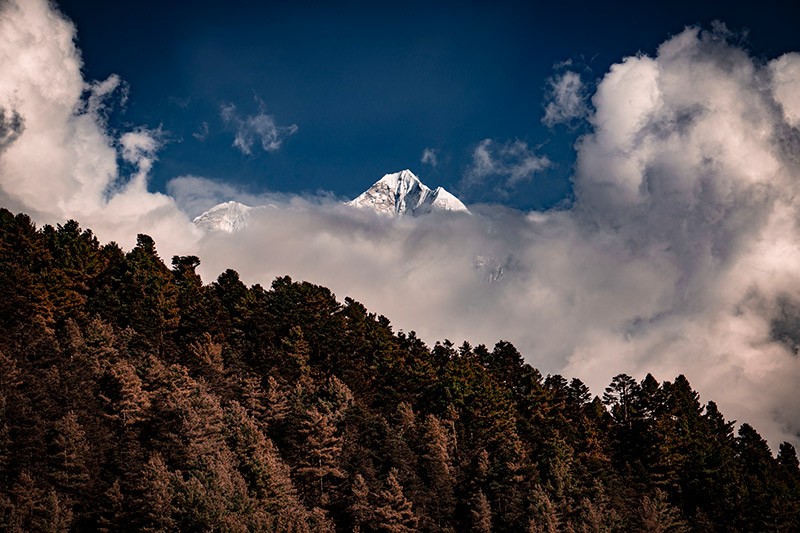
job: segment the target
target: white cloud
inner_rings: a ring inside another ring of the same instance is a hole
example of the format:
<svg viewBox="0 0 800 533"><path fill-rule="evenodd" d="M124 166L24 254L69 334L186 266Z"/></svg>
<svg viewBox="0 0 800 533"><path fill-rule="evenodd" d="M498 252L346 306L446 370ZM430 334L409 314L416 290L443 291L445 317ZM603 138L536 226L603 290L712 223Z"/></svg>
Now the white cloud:
<svg viewBox="0 0 800 533"><path fill-rule="evenodd" d="M147 170L156 158L159 141L153 130L138 129L116 138L108 130L99 110L80 98L91 87L82 80L74 28L44 1L7 2L0 11L0 106L3 110L0 158L1 204L31 213L39 222L58 222L73 216L105 241L113 239L129 247L140 232L154 236L163 256L191 253L202 257L201 273L208 282L229 266L239 270L246 282L268 284L273 276L286 274L329 286L341 298L349 295L392 319L396 329L415 330L428 342L444 338L487 343L510 339L540 370L582 377L598 394L618 371L642 377L648 371L665 380L684 372L705 400L715 399L728 417L752 423L775 445L785 438L798 443L800 362L780 325L791 321L800 300L800 210L798 202L800 134L797 129L800 57L793 53L764 64L718 35L690 28L663 43L655 56L628 57L606 72L593 95L589 131L578 143L574 206L567 210L525 215L511 210L472 206L473 217L432 216L389 220L331 202L286 197L273 208L254 211L251 225L240 234L198 236L184 211L196 210L216 199L249 198L233 187L190 176L173 180L169 196L147 192ZM498 144L486 139L475 150L473 165L476 180L498 175L502 185L528 177L545 163L523 142ZM492 285L475 268L477 256L504 269L504 277ZM118 157L138 167L133 177L119 174Z"/></svg>
<svg viewBox="0 0 800 533"><path fill-rule="evenodd" d="M275 206L290 207L299 203L303 205L316 205L324 203L338 202L329 193L321 192L313 196L303 197L295 195L271 192L267 193L254 193L228 183L217 181L202 177L188 175L174 178L167 183L167 192L174 200L179 208L193 218L219 203L233 200L251 206L271 205Z"/></svg>
<svg viewBox="0 0 800 533"><path fill-rule="evenodd" d="M438 152L436 149L427 147L423 151L420 161L424 164L428 164L435 168L438 164Z"/></svg>
<svg viewBox="0 0 800 533"><path fill-rule="evenodd" d="M152 167L153 162L156 160L156 154L161 147L161 139L162 133L160 129L154 130L142 127L135 130L124 133L119 139L119 143L121 147L121 156L126 162L134 164L138 166L141 172L146 175Z"/></svg>
<svg viewBox="0 0 800 533"><path fill-rule="evenodd" d="M586 102L587 98L586 88L577 72L567 71L549 78L545 99L545 112L542 122L549 127L562 123L568 123L585 118L589 115L589 109ZM570 62L560 64L564 66L572 64Z"/></svg>
<svg viewBox="0 0 800 533"><path fill-rule="evenodd" d="M174 178L167 183L167 193L173 197L180 208L192 217L197 216L215 205L226 201L233 200L249 205L258 205L258 200L254 202L252 198L244 198L238 189L228 184L196 176L187 175Z"/></svg>
<svg viewBox="0 0 800 533"><path fill-rule="evenodd" d="M263 102L258 99L259 109L258 114L241 117L234 104L223 104L220 109L220 113L224 122L235 127L236 131L233 146L240 150L244 155L252 155L254 146L259 143L264 151L271 152L277 151L281 146L285 138L295 133L298 129L297 125L283 126L278 126L273 115L266 114Z"/></svg>
<svg viewBox="0 0 800 533"><path fill-rule="evenodd" d="M472 162L465 172L461 185L465 189L485 185L490 177L501 180L495 185L499 192L504 192L525 181L532 179L534 174L543 170L552 164L546 156L537 156L531 148L524 141L516 140L499 145L490 139L483 139L473 151Z"/></svg>
<svg viewBox="0 0 800 533"><path fill-rule="evenodd" d="M87 89L89 94L86 100L86 105L84 112L90 115L100 118L104 118L109 110L108 101L111 96L116 92L120 93L118 102L121 107L126 104L129 94L129 86L118 75L112 74L106 80L93 82L88 84Z"/></svg>
<svg viewBox="0 0 800 533"><path fill-rule="evenodd" d="M789 125L793 127L800 127L800 92L796 89L800 83L800 54L796 53L788 53L775 60L770 63L770 71L775 89L775 98L780 104L786 120Z"/></svg>
<svg viewBox="0 0 800 533"><path fill-rule="evenodd" d="M641 263L637 273L663 271L663 277L641 291L640 297L655 303L616 325L617 337L610 330L571 354L569 370L599 371L607 365L627 366L634 374L656 369L661 375L681 369L707 397L721 400L736 419L753 421L769 435L795 438L800 430L800 412L794 408L797 397L789 385L800 377L798 360L787 347L774 341L772 333L781 298L798 301L800 282L794 267L800 259L797 221L798 136L780 99L787 86L764 83L771 71L791 72L800 58L784 57L763 67L741 49L726 42L723 35L690 28L660 45L657 57L631 57L612 67L599 85L593 100L592 132L579 142L575 191L578 198L574 215L625 246L625 253ZM788 81L796 93L800 84Z"/></svg>
<svg viewBox="0 0 800 533"><path fill-rule="evenodd" d="M0 159L1 196L3 205L20 206L36 216L39 222L60 222L73 217L95 230L101 239L117 241L124 245L134 242L136 233L149 232L162 241L164 247L180 250L192 247L197 236L168 196L147 192L147 174L155 159L156 143L151 130L140 128L115 138L106 126L107 98L117 92L124 101L126 85L114 74L103 81L87 83L82 78L80 53L75 46L75 27L46 1L28 0L4 3L0 9L0 109L4 110L2 137L5 148ZM118 156L137 167L133 176L120 175Z"/></svg>
<svg viewBox="0 0 800 533"><path fill-rule="evenodd" d="M209 134L209 125L207 121L203 121L198 131L193 132L192 135L197 141L202 142L208 138Z"/></svg>

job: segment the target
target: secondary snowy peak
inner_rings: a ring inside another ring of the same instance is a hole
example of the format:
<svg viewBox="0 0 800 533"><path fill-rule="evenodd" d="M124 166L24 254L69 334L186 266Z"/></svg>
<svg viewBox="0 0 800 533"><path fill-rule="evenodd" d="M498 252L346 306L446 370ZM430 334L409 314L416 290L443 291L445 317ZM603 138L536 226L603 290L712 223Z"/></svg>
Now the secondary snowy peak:
<svg viewBox="0 0 800 533"><path fill-rule="evenodd" d="M348 205L392 216L407 215L415 216L433 212L460 212L469 214L468 210L461 201L442 187L432 190L425 185L409 170L386 175L355 199L346 203ZM235 233L245 227L249 218L254 210L272 207L272 205L251 207L234 201L228 201L215 206L195 218L193 222L199 228L207 232Z"/></svg>
<svg viewBox="0 0 800 533"><path fill-rule="evenodd" d="M229 201L217 205L200 215L194 219L194 224L206 231L216 231L230 233L237 231L245 226L248 217L253 208L243 204L233 201Z"/></svg>
<svg viewBox="0 0 800 533"><path fill-rule="evenodd" d="M470 213L465 205L453 195L441 187L432 190L425 185L409 170L404 170L399 172L385 175L362 194L346 204L359 208L372 210L379 213L389 215L419 215L435 211L446 211Z"/></svg>

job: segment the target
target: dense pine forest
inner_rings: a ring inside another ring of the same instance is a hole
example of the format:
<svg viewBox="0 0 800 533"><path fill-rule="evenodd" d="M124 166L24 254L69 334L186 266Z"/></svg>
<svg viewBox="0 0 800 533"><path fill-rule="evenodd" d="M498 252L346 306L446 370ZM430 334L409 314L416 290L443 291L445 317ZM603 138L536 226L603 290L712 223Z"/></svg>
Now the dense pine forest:
<svg viewBox="0 0 800 533"><path fill-rule="evenodd" d="M126 253L114 243L103 244L73 221L37 229L29 217L2 209L0 215L0 529L6 531L528 531L532 532L581 531L800 531L800 472L794 446L782 443L776 457L754 427L727 420L712 401L703 404L684 376L661 382L649 374L640 381L620 373L598 398L579 380L539 373L506 341L491 347L444 342L428 347L412 333L394 332L389 321L348 298L340 303L328 289L282 276L269 287L245 286L231 269L206 286L196 272L198 257L173 257L167 267L149 236L139 235L136 247Z"/></svg>

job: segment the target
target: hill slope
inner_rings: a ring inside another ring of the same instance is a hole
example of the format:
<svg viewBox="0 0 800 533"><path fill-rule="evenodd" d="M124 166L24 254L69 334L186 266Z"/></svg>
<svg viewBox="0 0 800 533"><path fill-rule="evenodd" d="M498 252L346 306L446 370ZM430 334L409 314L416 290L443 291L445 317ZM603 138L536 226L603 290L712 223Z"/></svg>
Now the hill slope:
<svg viewBox="0 0 800 533"><path fill-rule="evenodd" d="M800 530L800 471L794 447L784 442L776 458L754 428L744 423L736 434L712 401L704 405L683 375L662 383L649 375L640 381L621 374L598 399L577 379L540 375L511 344L500 341L492 348L442 342L428 348L412 333L393 332L389 321L347 297L340 303L327 288L278 277L269 288L244 286L235 271L224 271L214 283L203 284L195 272L198 257L174 257L167 268L148 235L139 235L136 248L126 253L113 244L102 245L75 222L37 229L26 216L0 211L0 529L8 531L72 530L375 531L511 531L604 530L613 531Z"/></svg>

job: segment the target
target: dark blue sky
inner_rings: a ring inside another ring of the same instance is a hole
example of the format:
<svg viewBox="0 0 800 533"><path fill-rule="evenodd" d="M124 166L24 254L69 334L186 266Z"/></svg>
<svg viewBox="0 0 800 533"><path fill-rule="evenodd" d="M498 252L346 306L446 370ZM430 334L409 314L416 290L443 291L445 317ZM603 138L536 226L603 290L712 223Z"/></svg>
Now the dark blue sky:
<svg viewBox="0 0 800 533"><path fill-rule="evenodd" d="M430 186L443 185L469 202L498 202L525 209L547 208L570 196L569 178L574 158L572 146L582 129L542 125L544 92L555 63L570 59L590 86L615 62L640 51L651 55L660 42L691 24L709 25L713 20L723 21L734 31L748 30L747 45L755 55L769 58L800 49L799 2L638 2L625 5L596 2L425 2L312 4L296 2L140 1L135 3L76 0L60 0L61 10L76 23L87 79L103 79L116 72L131 86L127 108L111 117L117 127L162 126L168 141L154 170L151 188L161 191L169 178L190 174L239 185L253 192L313 193L322 190L352 198L385 173L410 167ZM489 137L499 144L520 139L554 164L502 195L493 184L465 189L459 185L478 143ZM257 98L279 126L298 125L278 151L266 152L257 145L249 156L232 147L236 128L222 120L220 106L233 103L242 117L260 112ZM423 165L419 160L425 147L438 150L439 166ZM191 134L202 131L207 122L209 135L201 142Z"/></svg>

